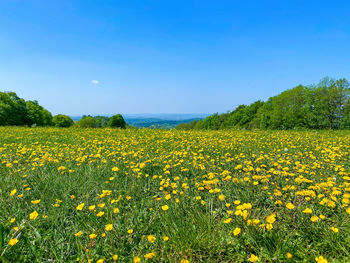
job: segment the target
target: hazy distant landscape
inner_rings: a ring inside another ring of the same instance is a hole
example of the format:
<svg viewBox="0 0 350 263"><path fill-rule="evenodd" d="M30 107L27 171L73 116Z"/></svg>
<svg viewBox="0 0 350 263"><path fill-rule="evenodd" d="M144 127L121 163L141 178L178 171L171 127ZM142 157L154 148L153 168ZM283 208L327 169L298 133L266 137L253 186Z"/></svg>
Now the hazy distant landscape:
<svg viewBox="0 0 350 263"><path fill-rule="evenodd" d="M125 120L128 125L140 128L156 128L169 129L173 128L182 123L188 123L202 119L204 119L211 114L122 114ZM75 121L79 121L83 116L70 116ZM102 116L110 117L114 114L110 114L104 115L102 114Z"/></svg>

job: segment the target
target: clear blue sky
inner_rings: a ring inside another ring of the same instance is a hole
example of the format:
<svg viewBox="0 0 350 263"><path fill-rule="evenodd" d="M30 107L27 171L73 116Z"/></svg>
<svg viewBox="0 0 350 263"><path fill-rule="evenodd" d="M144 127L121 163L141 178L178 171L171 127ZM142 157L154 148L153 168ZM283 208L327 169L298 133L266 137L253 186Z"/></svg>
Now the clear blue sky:
<svg viewBox="0 0 350 263"><path fill-rule="evenodd" d="M350 1L291 0L265 1L178 0L174 1L94 0L0 0L0 66L1 90L12 90L25 99L35 99L54 114L61 113L72 115L82 114L139 113L202 113L225 112L233 109L240 104L247 104L259 99L266 99L296 85L317 83L323 76L350 78Z"/></svg>

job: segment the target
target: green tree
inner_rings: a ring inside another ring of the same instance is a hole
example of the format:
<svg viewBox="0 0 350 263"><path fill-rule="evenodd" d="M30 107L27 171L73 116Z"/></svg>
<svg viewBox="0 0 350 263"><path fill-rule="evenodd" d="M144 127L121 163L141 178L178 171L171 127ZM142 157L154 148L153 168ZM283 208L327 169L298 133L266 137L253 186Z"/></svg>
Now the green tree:
<svg viewBox="0 0 350 263"><path fill-rule="evenodd" d="M109 127L118 128L126 128L126 123L122 115L121 114L117 114L117 115L112 116L109 121L108 124Z"/></svg>
<svg viewBox="0 0 350 263"><path fill-rule="evenodd" d="M74 123L74 122L69 116L61 114L57 114L59 115L55 115L52 119L52 122L55 127L69 127L73 125Z"/></svg>
<svg viewBox="0 0 350 263"><path fill-rule="evenodd" d="M45 126L50 126L52 123L52 117L51 113L39 105L37 101L28 101L26 102L26 106L28 117L28 125Z"/></svg>
<svg viewBox="0 0 350 263"><path fill-rule="evenodd" d="M97 122L94 117L90 116L83 116L82 119L80 119L77 123L76 121L76 126L83 128L96 128L97 126Z"/></svg>
<svg viewBox="0 0 350 263"><path fill-rule="evenodd" d="M28 118L27 114L26 103L24 99L18 97L16 93L12 92L0 92L0 125L27 125L28 123Z"/></svg>
<svg viewBox="0 0 350 263"><path fill-rule="evenodd" d="M101 127L101 128L109 126L108 125L108 121L109 123L110 118L105 116L97 116L93 117L95 118L97 125L97 127Z"/></svg>

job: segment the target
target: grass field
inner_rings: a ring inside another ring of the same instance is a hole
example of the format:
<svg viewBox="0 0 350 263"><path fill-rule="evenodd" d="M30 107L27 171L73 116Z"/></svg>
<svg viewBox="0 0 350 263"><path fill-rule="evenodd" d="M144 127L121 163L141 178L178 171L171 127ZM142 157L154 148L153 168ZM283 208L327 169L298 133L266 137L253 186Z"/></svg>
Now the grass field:
<svg viewBox="0 0 350 263"><path fill-rule="evenodd" d="M350 132L342 131L289 131L218 131L198 132L147 130L23 128L2 127L0 135L0 262L9 262L226 262L350 262Z"/></svg>

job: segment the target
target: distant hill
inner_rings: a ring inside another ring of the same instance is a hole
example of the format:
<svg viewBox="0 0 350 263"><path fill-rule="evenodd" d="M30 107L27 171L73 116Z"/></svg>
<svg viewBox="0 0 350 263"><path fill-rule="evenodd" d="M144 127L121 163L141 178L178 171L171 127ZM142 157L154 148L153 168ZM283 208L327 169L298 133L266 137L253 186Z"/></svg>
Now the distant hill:
<svg viewBox="0 0 350 263"><path fill-rule="evenodd" d="M125 120L127 123L129 125L141 128L155 128L170 129L182 123L187 123L201 119L199 118L194 118L182 120L166 120L154 118L138 118L128 119L126 118Z"/></svg>
<svg viewBox="0 0 350 263"><path fill-rule="evenodd" d="M128 125L133 126L140 128L153 128L170 129L175 127L182 123L189 123L193 121L197 121L205 118L211 114L122 114L125 120ZM83 116L69 116L75 121L79 121ZM107 114L106 117L111 117L113 114Z"/></svg>

